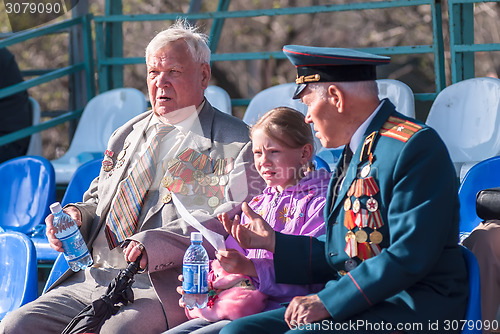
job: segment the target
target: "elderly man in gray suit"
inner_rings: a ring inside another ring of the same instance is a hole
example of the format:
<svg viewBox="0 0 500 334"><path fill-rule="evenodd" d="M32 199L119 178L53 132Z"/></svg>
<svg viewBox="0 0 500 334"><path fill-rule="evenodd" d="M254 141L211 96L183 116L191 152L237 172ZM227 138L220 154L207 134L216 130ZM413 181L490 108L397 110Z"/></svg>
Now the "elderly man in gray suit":
<svg viewBox="0 0 500 334"><path fill-rule="evenodd" d="M171 197L176 196L196 219L208 228L224 235L223 227L216 219L217 213L228 212L233 215L240 211L241 202L249 200L263 189L263 184L253 166L253 158L246 125L239 120L214 109L203 95L210 78L210 53L205 36L184 22L176 22L173 26L155 36L146 49L147 82L152 109L134 118L115 131L109 140L99 177L93 181L82 202L67 206L64 210L72 216L78 224L93 256L94 266L75 273L67 271L47 293L4 318L0 325L0 333L60 333L70 321L83 307L104 294L109 283L129 261L135 261L142 252L140 264L145 273L135 275L134 291L135 302L121 308L119 312L104 323L100 333L159 333L186 320L183 309L178 307L177 278L182 271L182 257L190 242L189 235L194 229L180 215ZM62 252L62 244L54 235L52 215L46 218L48 238L53 248ZM139 175L141 185L134 181L134 175ZM211 258L216 252L207 245Z"/></svg>

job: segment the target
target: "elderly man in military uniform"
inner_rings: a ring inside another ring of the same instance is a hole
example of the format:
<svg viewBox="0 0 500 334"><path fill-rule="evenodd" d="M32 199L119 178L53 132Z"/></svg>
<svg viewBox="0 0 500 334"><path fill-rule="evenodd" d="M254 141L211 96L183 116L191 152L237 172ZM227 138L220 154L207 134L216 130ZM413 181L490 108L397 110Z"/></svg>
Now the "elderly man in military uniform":
<svg viewBox="0 0 500 334"><path fill-rule="evenodd" d="M221 333L283 333L288 332L329 333L457 333L461 330L452 324L465 316L468 293L468 283L465 262L458 244L458 204L456 175L446 148L436 132L422 123L399 114L390 100L379 100L375 74L376 66L389 63L390 58L347 49L310 47L292 45L283 47L285 53L297 69L297 88L295 96L308 106L306 122L313 123L323 147L345 146L344 153L331 181L324 215L327 219L327 234L322 238L290 236L275 232L256 214L245 206L244 213L252 217L252 223L243 227L228 219L224 221L224 226L244 247L263 248L273 252L276 282L280 283L303 284L326 283L325 288L317 294L295 297L287 307L234 321L223 329Z"/></svg>
<svg viewBox="0 0 500 334"><path fill-rule="evenodd" d="M140 267L146 272L136 275L133 287L135 303L124 306L104 324L100 333L160 333L186 320L184 310L178 306L178 277L182 270L182 257L190 242L190 233L195 230L180 214L181 210L173 202L177 198L193 216L207 228L222 234L226 234L216 217L218 213L228 212L232 215L240 211L241 202L250 199L261 192L263 184L254 167L247 126L240 120L214 109L203 95L210 78L210 52L205 35L183 22L177 23L156 35L146 49L147 82L152 109L129 121L113 133L109 141L99 176L93 181L82 202L70 205L64 209L76 220L93 256L93 266L77 273L68 272L56 282L49 292L4 318L0 325L0 333L60 333L70 321L83 307L104 294L110 281L127 265L127 261L135 261L141 253ZM53 248L62 252L62 244L54 235L51 215L47 220L47 235ZM215 249L206 243L211 258L215 253Z"/></svg>

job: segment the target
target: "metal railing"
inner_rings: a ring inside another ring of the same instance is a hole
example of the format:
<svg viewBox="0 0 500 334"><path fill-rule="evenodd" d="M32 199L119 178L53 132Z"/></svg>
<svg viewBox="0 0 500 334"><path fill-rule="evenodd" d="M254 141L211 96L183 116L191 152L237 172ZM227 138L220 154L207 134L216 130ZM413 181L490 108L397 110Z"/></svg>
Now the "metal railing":
<svg viewBox="0 0 500 334"><path fill-rule="evenodd" d="M261 52L229 53L216 53L221 33L226 21L231 19L252 17L328 13L367 10L380 10L400 7L423 6L430 6L432 30L432 43L424 45L386 46L358 49L371 53L387 55L401 55L432 54L434 59L434 72L435 92L414 94L417 101L432 101L446 85L442 23L442 9L440 0L393 0L297 7L237 11L228 11L230 0L219 0L217 10L213 12L193 13L178 13L131 15L121 15L121 8L114 10L107 9L105 16L86 15L43 27L19 33L0 41L0 47L4 47L49 34L60 32L80 25L83 35L81 47L85 60L66 67L52 70L41 70L35 78L0 90L0 98L76 73L84 73L86 80L87 102L96 94L94 78L94 64L96 64L97 80L101 92L123 86L123 79L121 73L126 65L144 64L144 57L123 57L123 42L121 34L121 24L127 22L176 20L181 17L191 21L198 20L213 20L209 38L212 52L212 62L270 59L285 59L281 50ZM500 50L500 44L474 44L474 36L473 29L474 21L473 4L479 2L499 2L500 0L448 0L450 27L451 73L452 83L474 76L474 52ZM68 121L78 119L82 113L80 109L71 111L43 123L0 137L0 146ZM232 99L232 106L247 106L251 98ZM92 21L95 27L95 42L92 38ZM107 7L112 7L111 0L107 0ZM93 55L94 42L96 51L95 59Z"/></svg>
<svg viewBox="0 0 500 334"><path fill-rule="evenodd" d="M483 52L500 51L500 43L476 44L474 40L474 4L486 2L500 2L500 0L448 0L449 14L450 38L451 77L452 83L475 77L475 52ZM498 28L491 27L493 30Z"/></svg>
<svg viewBox="0 0 500 334"><path fill-rule="evenodd" d="M2 98L54 80L81 72L85 73L87 97L87 101L91 99L95 94L94 69L93 46L91 31L91 25L92 15L86 15L46 26L41 28L37 28L14 34L12 36L0 41L0 48L2 48L39 37L51 34L65 32L70 28L80 26L83 34L82 47L84 57L84 61L80 62L61 68L50 70L43 70L39 76L5 88L0 89L0 98ZM17 140L66 122L80 117L82 110L73 110L52 119L46 122L28 127L1 137L0 138L0 146Z"/></svg>
<svg viewBox="0 0 500 334"><path fill-rule="evenodd" d="M219 39L225 20L229 19L265 16L294 15L382 9L429 5L431 10L433 38L432 44L426 45L394 46L371 48L360 48L359 50L377 54L390 55L424 54L429 53L434 55L435 80L436 92L415 94L416 99L425 101L432 100L446 86L442 27L441 4L440 0L397 0L324 5L315 6L265 9L238 11L227 11L230 0L219 0L218 11L201 13L173 13L159 14L98 16L94 17L96 33L97 67L99 86L105 90L117 87L121 84L115 81L112 85L109 81L111 69L128 65L145 63L144 57L114 57L109 55L110 51L105 48L106 24L120 24L126 22L163 21L181 18L192 20L210 19L214 20L210 34L210 47L212 51L212 62L251 60L264 59L284 59L285 57L282 51L234 53L217 53L216 51ZM250 99L232 99L233 106L243 106L248 105Z"/></svg>

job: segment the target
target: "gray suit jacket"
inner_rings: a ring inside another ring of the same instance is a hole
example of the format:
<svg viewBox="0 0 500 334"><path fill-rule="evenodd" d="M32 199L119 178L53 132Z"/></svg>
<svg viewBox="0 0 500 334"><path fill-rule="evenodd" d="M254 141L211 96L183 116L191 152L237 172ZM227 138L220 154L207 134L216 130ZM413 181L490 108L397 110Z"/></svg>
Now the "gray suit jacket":
<svg viewBox="0 0 500 334"><path fill-rule="evenodd" d="M194 196L204 196L208 199L207 187L198 190L198 194L177 195L186 207L203 225L223 235L227 235L216 217L217 213L228 212L231 217L241 211L241 202L249 200L263 190L264 184L253 164L253 157L248 135L248 128L242 121L216 110L207 101L199 114L199 123L201 131L189 131L176 156L187 148L210 157L214 161L234 161L233 168L228 170L229 183L222 187L224 195L219 206L213 208L206 204L193 203ZM185 251L190 243L190 232L195 230L180 217L172 201L165 203L161 199L168 193L168 189L160 185L158 192L148 194L142 209L138 232L130 238L144 244L148 257L148 269L153 286L164 308L170 328L186 320L183 309L178 306L179 296L175 290L180 283L177 276L182 272L182 259ZM102 228L105 222L119 184L127 175L130 154L126 154L120 167L116 166L119 153L112 156L114 169L106 173L102 168L99 177L94 180L84 196L84 202L75 204L82 213L82 222L81 231L88 244L90 252L98 233L104 233ZM121 152L127 142L126 151L134 152L137 145L141 142L153 113L149 111L134 118L115 131L108 142L108 151ZM206 249L212 258L215 253L213 247L205 242ZM72 273L66 273L56 284L62 281ZM186 163L187 168L195 169L190 163Z"/></svg>

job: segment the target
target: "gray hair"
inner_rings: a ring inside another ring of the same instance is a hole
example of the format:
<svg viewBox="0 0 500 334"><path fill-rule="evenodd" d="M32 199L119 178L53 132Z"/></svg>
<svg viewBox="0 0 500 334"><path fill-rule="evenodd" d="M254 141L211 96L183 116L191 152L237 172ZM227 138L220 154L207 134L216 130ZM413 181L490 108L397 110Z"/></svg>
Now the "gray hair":
<svg viewBox="0 0 500 334"><path fill-rule="evenodd" d="M201 63L210 63L211 52L208 46L208 36L198 31L198 27L192 26L185 20L178 20L168 28L158 33L150 42L146 48L145 53L146 59L157 52L169 43L182 39L186 42L189 51L192 56L194 61Z"/></svg>
<svg viewBox="0 0 500 334"><path fill-rule="evenodd" d="M369 81L363 81L341 82L334 82L333 84L337 85L341 89L357 95L364 94L375 96L378 96L378 87L376 81L371 80ZM315 91L319 97L323 99L327 96L326 92L328 88L333 82L320 82L318 83L309 83L310 89Z"/></svg>

